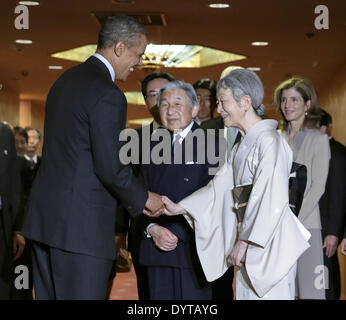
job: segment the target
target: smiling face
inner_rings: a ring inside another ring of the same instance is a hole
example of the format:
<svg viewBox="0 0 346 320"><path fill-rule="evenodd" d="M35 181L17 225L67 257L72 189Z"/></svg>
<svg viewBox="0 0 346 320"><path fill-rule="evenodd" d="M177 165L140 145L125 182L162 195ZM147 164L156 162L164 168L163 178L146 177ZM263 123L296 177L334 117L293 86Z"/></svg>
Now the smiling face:
<svg viewBox="0 0 346 320"><path fill-rule="evenodd" d="M191 108L189 99L185 91L179 88L165 90L162 94L159 108L160 110L160 115L163 126L171 131L177 131L185 129L191 122L193 118L197 116L198 110L198 105L194 106Z"/></svg>
<svg viewBox="0 0 346 320"><path fill-rule="evenodd" d="M283 90L280 103L280 107L283 114L285 118L288 122L298 122L299 124L303 124L305 117L305 112L309 109L310 101L305 102L301 94L294 88L288 88L290 89Z"/></svg>
<svg viewBox="0 0 346 320"><path fill-rule="evenodd" d="M114 49L117 56L118 57L117 61L114 65L116 79L121 81L125 81L129 75L133 72L135 67L142 64L142 57L145 51L147 43L147 39L146 36L141 34L137 44L129 47L121 41L116 44Z"/></svg>
<svg viewBox="0 0 346 320"><path fill-rule="evenodd" d="M233 97L231 89L220 88L217 93L217 106L218 104L217 110L220 114L226 127L235 127L239 128L239 124L243 116L243 112L241 108Z"/></svg>

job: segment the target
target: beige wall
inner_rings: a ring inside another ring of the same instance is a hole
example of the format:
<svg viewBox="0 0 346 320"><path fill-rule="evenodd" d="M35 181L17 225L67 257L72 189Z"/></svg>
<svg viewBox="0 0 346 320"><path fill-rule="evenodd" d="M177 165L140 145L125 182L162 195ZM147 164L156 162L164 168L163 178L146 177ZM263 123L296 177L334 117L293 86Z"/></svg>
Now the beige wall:
<svg viewBox="0 0 346 320"><path fill-rule="evenodd" d="M4 85L4 86L0 91L0 122L7 121L10 125L15 126L19 124L19 94L10 90Z"/></svg>
<svg viewBox="0 0 346 320"><path fill-rule="evenodd" d="M343 68L342 68L333 75L331 79L326 79L324 87L319 89L317 93L318 95L320 106L330 113L333 118L333 135L335 139L345 145L346 145L346 128L345 124L346 116L346 63Z"/></svg>

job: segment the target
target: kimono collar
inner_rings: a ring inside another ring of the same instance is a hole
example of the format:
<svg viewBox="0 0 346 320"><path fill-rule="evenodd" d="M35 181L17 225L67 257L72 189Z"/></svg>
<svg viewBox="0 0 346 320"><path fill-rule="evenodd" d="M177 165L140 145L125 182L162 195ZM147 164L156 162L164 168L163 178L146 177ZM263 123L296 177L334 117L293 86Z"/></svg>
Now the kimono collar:
<svg viewBox="0 0 346 320"><path fill-rule="evenodd" d="M258 122L253 126L250 129L246 134L241 141L237 151L236 157L244 152L249 150L257 140L262 132L266 131L275 130L277 129L278 123L276 120L269 119L265 119Z"/></svg>

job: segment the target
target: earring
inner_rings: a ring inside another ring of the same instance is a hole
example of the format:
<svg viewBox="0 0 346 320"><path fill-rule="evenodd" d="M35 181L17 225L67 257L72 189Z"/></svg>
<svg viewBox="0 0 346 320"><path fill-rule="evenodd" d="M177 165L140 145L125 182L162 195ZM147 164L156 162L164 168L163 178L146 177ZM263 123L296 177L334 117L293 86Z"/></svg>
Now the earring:
<svg viewBox="0 0 346 320"><path fill-rule="evenodd" d="M305 115L306 117L308 114L306 110Z"/></svg>

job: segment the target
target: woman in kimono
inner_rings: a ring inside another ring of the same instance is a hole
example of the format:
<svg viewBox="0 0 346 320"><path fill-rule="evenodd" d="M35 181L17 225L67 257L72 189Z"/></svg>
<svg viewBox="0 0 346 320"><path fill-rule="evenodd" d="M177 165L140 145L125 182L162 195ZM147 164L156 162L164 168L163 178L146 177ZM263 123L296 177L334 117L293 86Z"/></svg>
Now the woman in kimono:
<svg viewBox="0 0 346 320"><path fill-rule="evenodd" d="M283 135L288 142L293 151L293 161L305 165L307 169L307 184L299 213L298 218L311 234L309 242L311 246L298 260L297 271L297 297L304 299L325 299L325 286L328 282L328 276L324 269L321 228L321 222L319 208L319 201L324 192L328 174L330 154L329 140L327 135L322 133L319 129L319 125L321 112L318 103L316 94L312 84L309 80L302 78L291 78L280 84L276 89L274 95L274 99L278 110L284 121Z"/></svg>
<svg viewBox="0 0 346 320"><path fill-rule="evenodd" d="M289 197L288 186L289 176L292 163L292 153L287 143L277 132L277 120L261 120L265 108L262 102L264 92L262 82L255 73L246 69L237 69L218 82L217 89L218 111L222 116L225 126L238 128L242 135L242 140L234 147L228 160L214 179L206 186L176 204L166 197L162 197L166 207L166 214L170 215L183 214L195 229L197 249L202 266L208 281L212 281L220 277L227 269L229 265L237 265L236 282L236 299L294 299L296 262L301 254L309 247L308 240L310 235L290 210L288 201Z"/></svg>

